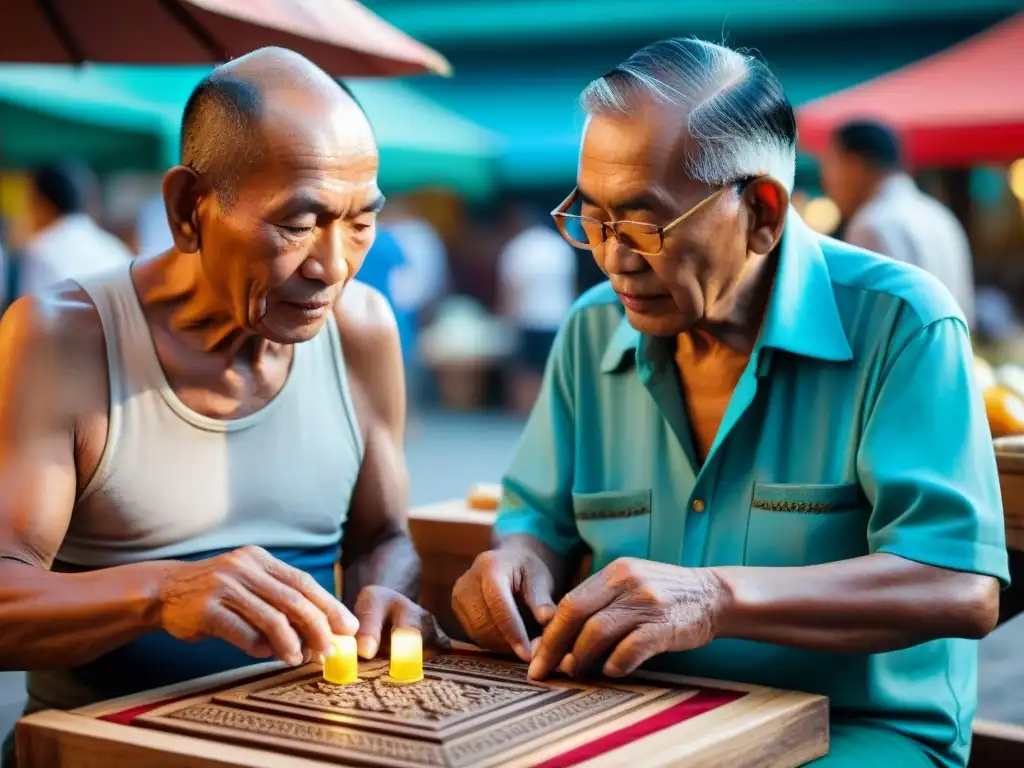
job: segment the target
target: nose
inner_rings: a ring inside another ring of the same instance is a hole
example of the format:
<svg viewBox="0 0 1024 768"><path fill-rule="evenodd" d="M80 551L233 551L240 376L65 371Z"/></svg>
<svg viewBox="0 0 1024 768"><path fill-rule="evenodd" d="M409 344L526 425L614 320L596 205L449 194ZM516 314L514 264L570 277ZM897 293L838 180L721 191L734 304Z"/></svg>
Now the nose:
<svg viewBox="0 0 1024 768"><path fill-rule="evenodd" d="M643 257L624 245L615 236L609 236L603 245L604 253L605 272L609 274L628 274L642 271L647 268L647 263Z"/></svg>
<svg viewBox="0 0 1024 768"><path fill-rule="evenodd" d="M300 274L307 279L320 281L326 285L334 285L345 282L350 276L350 269L347 257L346 241L343 227L336 223L330 226L322 228L317 239L300 268Z"/></svg>

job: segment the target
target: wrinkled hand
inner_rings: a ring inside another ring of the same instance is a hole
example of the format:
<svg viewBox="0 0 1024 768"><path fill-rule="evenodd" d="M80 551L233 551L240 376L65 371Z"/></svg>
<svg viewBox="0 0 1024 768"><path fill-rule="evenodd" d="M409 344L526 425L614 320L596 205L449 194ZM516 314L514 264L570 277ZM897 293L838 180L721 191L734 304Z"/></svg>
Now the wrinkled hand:
<svg viewBox="0 0 1024 768"><path fill-rule="evenodd" d="M294 666L308 659L310 653L325 653L330 649L332 634L354 634L358 628L357 621L341 602L317 583L312 576L277 559L261 548L249 546L211 558L194 562L174 562L165 574L160 585L160 623L162 628L176 638L190 642L215 637L226 641L255 657L274 656Z"/></svg>
<svg viewBox="0 0 1024 768"><path fill-rule="evenodd" d="M612 677L627 676L651 657L665 652L689 650L705 645L713 638L717 619L725 599L724 591L711 570L687 568L631 558L623 558L615 561L585 581L561 600L554 617L545 629L529 669L530 679L543 679L557 668L570 675L579 677L610 653L603 667L604 674Z"/></svg>
<svg viewBox="0 0 1024 768"><path fill-rule="evenodd" d="M471 568L454 584L452 604L454 612L467 634L477 645L496 652L507 652L510 648L522 661L530 661L530 641L515 598L520 598L529 608L537 622L542 626L546 625L555 614L553 575L540 557L527 549L508 548L484 552L476 558Z"/></svg>
<svg viewBox="0 0 1024 768"><path fill-rule="evenodd" d="M386 650L390 642L390 632L385 633L385 628L415 628L421 632L425 649L446 650L450 649L450 641L438 624L434 616L415 603L403 594L382 586L367 586L360 591L355 606L355 613L359 621L357 641L359 655L366 659L375 657L382 644Z"/></svg>

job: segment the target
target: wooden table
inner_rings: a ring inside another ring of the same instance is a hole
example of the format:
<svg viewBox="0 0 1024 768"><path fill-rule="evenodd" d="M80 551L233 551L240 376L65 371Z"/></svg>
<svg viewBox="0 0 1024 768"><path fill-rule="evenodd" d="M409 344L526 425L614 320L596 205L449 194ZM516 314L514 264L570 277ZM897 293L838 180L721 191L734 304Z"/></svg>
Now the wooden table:
<svg viewBox="0 0 1024 768"><path fill-rule="evenodd" d="M355 766L486 768L567 768L571 766L688 766L699 768L771 766L779 768L802 765L828 752L828 706L825 697L753 686L654 674L590 685L564 679L537 684L526 681L524 664L493 658L474 650L458 652L428 660L423 689L383 682L387 663L363 663L360 688L322 686L319 667L312 665L293 670L272 662L69 712L45 711L23 718L17 726L19 768L226 768L323 768L340 765Z"/></svg>
<svg viewBox="0 0 1024 768"><path fill-rule="evenodd" d="M492 548L492 530L496 512L470 508L464 499L455 499L411 510L409 519L410 533L415 547L422 561L420 604L437 618L441 626L451 637L465 639L451 608L452 590L457 579L469 569L477 555Z"/></svg>

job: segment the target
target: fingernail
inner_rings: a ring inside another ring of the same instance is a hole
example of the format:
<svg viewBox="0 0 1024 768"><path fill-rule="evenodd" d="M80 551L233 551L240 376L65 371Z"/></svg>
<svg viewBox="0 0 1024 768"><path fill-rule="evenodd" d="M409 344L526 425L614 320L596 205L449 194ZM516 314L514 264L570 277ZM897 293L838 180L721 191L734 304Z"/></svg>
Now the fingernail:
<svg viewBox="0 0 1024 768"><path fill-rule="evenodd" d="M605 664L603 668L603 672L606 676L611 677L618 677L622 675L622 671L617 665L613 665L610 662Z"/></svg>
<svg viewBox="0 0 1024 768"><path fill-rule="evenodd" d="M538 679L542 671L544 664L544 657L542 653L535 655L528 668L528 678L533 679Z"/></svg>
<svg viewBox="0 0 1024 768"><path fill-rule="evenodd" d="M301 653L292 653L294 654L289 654L286 660L287 664L294 667L301 665L303 662L303 658Z"/></svg>
<svg viewBox="0 0 1024 768"><path fill-rule="evenodd" d="M571 677L575 675L576 663L574 656L570 653L565 656L560 666L561 671L566 675Z"/></svg>
<svg viewBox="0 0 1024 768"><path fill-rule="evenodd" d="M556 610L554 606L544 606L539 608L537 617L539 622L546 625L554 617Z"/></svg>
<svg viewBox="0 0 1024 768"><path fill-rule="evenodd" d="M513 648L514 653L523 661L526 662L530 661L531 656L530 651L527 647L521 644L516 644Z"/></svg>
<svg viewBox="0 0 1024 768"><path fill-rule="evenodd" d="M371 659L376 655L378 648L378 641L371 637L361 636L357 638L357 643L359 651L359 655L366 659Z"/></svg>

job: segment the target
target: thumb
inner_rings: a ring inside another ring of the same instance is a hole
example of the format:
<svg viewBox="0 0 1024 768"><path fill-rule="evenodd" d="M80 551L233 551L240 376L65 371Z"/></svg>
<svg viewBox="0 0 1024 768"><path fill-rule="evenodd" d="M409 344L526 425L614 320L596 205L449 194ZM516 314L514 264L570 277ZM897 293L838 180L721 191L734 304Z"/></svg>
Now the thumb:
<svg viewBox="0 0 1024 768"><path fill-rule="evenodd" d="M359 625L359 629L356 635L359 655L365 659L370 659L375 656L380 646L381 636L386 618L390 608L387 590L380 590L373 587L366 587L359 594L354 609Z"/></svg>
<svg viewBox="0 0 1024 768"><path fill-rule="evenodd" d="M553 579L548 568L540 564L534 564L533 567L527 566L524 571L521 593L522 599L530 609L537 622L542 626L546 626L551 620L555 614L556 608L552 595L554 588Z"/></svg>

